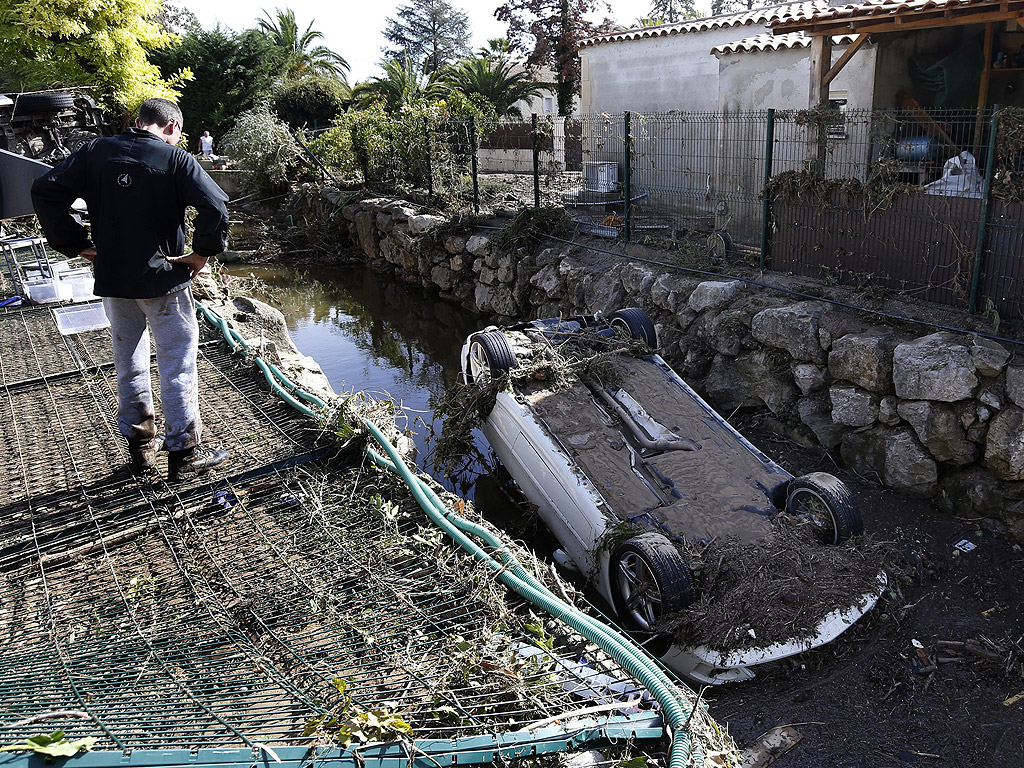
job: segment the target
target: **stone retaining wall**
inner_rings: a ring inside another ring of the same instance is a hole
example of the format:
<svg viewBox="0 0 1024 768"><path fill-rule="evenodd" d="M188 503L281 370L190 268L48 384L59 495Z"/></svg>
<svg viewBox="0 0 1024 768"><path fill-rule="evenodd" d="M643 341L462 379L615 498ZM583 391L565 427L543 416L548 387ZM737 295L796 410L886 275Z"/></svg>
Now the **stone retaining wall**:
<svg viewBox="0 0 1024 768"><path fill-rule="evenodd" d="M602 312L632 305L646 309L659 327L662 355L724 415L738 408L764 408L796 439L840 453L847 466L902 494L932 499L960 517L985 519L990 528L1008 531L1024 542L1024 354L978 337L948 333L912 334L886 326L871 326L851 312L822 302L789 300L773 292L738 282L706 281L566 246L537 252L500 253L490 247L490 232L442 236L446 219L388 200L365 200L341 209L346 228L372 268L436 291L474 311L511 318Z"/></svg>

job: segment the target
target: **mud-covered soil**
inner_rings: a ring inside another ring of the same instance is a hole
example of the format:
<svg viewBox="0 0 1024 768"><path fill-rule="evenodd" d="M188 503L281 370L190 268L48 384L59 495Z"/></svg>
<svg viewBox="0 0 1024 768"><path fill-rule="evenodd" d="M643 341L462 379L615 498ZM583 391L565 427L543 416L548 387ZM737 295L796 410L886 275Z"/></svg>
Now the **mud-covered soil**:
<svg viewBox="0 0 1024 768"><path fill-rule="evenodd" d="M979 528L975 522L950 516L926 502L895 495L772 433L754 421L737 425L761 448L795 474L829 470L845 481L858 497L867 531L897 544L905 555L911 574L901 585L902 599L890 595L877 609L829 646L762 671L753 682L707 690L712 715L728 728L741 747L777 725L794 724L804 740L774 763L777 768L881 768L923 764L945 768L1020 765L1024 754L1024 697L1009 706L1003 703L1024 690L1024 602L1021 585L1024 557L1021 546ZM962 554L953 546L966 539L977 547ZM923 646L919 654L912 641L916 640Z"/></svg>

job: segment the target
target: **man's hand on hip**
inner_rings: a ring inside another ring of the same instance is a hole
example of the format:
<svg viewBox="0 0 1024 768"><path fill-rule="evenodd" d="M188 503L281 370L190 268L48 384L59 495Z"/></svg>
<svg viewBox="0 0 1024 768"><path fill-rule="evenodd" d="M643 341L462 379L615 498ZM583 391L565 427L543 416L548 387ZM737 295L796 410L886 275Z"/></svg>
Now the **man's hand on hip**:
<svg viewBox="0 0 1024 768"><path fill-rule="evenodd" d="M207 265L209 258L198 255L193 252L180 257L167 258L168 262L174 264L182 264L188 267L193 278Z"/></svg>
<svg viewBox="0 0 1024 768"><path fill-rule="evenodd" d="M79 256L85 259L91 263L93 263L96 257L96 250L93 246L80 252Z"/></svg>

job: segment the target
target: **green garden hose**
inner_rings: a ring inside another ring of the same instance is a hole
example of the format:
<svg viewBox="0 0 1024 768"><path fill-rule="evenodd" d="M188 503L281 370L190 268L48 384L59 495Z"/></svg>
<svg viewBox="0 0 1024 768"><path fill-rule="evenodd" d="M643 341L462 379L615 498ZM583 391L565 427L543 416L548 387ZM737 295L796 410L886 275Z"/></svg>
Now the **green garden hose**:
<svg viewBox="0 0 1024 768"><path fill-rule="evenodd" d="M383 456L369 446L364 447L365 454L377 465L399 475L429 518L473 558L486 564L495 572L496 578L513 591L571 627L606 652L650 691L659 704L672 739L668 768L687 768L693 747L687 727L692 716L692 708L683 703L675 693L675 686L649 654L610 628L555 595L517 560L502 541L487 529L452 512L422 479L414 475L380 429L371 421L364 419L362 423L388 456ZM322 418L327 405L322 399L305 391L292 382L275 366L267 363L251 350L250 345L217 314L196 300L196 306L209 322L219 328L232 349L252 358L263 373L272 390L297 410L311 418ZM474 542L466 533L477 537L494 549L493 556ZM322 409L318 413L296 399L300 398ZM698 765L703 765L703 756L697 753Z"/></svg>

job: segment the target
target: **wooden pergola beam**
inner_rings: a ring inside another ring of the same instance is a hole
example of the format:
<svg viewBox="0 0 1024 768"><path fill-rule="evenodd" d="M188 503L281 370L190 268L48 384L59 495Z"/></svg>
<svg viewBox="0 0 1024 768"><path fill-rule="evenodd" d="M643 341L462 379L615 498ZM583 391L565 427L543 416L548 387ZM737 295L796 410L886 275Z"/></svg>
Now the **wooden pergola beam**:
<svg viewBox="0 0 1024 768"><path fill-rule="evenodd" d="M831 36L812 37L810 49L811 54L810 69L810 82L809 103L812 109L827 104L829 91L827 77L831 60Z"/></svg>
<svg viewBox="0 0 1024 768"><path fill-rule="evenodd" d="M826 88L832 82L853 56L868 39L870 35L863 33L849 45L847 49L830 69L824 75L822 79L822 83Z"/></svg>
<svg viewBox="0 0 1024 768"><path fill-rule="evenodd" d="M993 4L983 8L969 7L908 11L891 15L834 18L825 20L788 21L771 26L774 34L802 31L811 36L862 33L896 32L917 29L956 26L1010 20L1024 20L1024 0L1010 0L997 6Z"/></svg>

